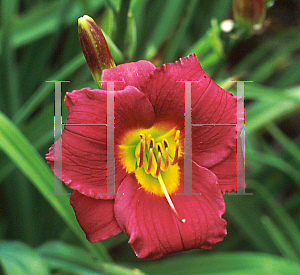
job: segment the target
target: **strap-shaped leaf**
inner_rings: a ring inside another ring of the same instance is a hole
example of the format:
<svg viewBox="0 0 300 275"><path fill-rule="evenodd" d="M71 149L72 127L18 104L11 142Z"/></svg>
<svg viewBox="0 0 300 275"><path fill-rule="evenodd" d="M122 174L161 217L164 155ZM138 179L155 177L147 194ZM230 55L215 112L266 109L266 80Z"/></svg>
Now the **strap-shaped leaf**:
<svg viewBox="0 0 300 275"><path fill-rule="evenodd" d="M101 259L105 260L109 260L110 258L102 244L98 244L97 246L93 245L86 240L84 234L78 225L73 211L69 203L69 196L63 195L45 195L54 192L54 182L53 175L46 163L22 133L4 114L0 112L0 149L4 151L19 168L30 180L39 191L52 206L67 224L69 227L79 238L88 249ZM63 186L62 188L62 193L67 193Z"/></svg>

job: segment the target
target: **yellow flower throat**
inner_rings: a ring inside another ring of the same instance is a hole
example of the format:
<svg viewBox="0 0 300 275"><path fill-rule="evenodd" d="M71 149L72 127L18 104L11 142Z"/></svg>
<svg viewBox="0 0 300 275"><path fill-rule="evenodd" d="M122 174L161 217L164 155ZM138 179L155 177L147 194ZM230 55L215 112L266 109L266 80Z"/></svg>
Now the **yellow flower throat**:
<svg viewBox="0 0 300 275"><path fill-rule="evenodd" d="M182 154L179 137L180 137L180 131L175 128L172 128L161 125L157 125L149 129L141 129L129 131L125 134L119 147L119 154L122 165L128 173L134 172L139 183L144 190L154 195L161 196L165 196L173 212L181 222L185 222L185 220L180 218L174 206L169 194L174 194L179 187L180 179L178 160Z"/></svg>

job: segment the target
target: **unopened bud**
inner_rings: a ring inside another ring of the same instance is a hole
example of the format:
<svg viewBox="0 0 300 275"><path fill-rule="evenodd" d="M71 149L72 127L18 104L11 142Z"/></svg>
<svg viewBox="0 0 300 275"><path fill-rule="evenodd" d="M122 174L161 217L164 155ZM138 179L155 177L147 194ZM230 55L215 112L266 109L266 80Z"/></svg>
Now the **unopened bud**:
<svg viewBox="0 0 300 275"><path fill-rule="evenodd" d="M100 28L91 17L85 15L78 19L78 33L81 46L83 52L94 79L98 86L101 87L101 80L102 70L112 68L116 66L111 54L104 36Z"/></svg>
<svg viewBox="0 0 300 275"><path fill-rule="evenodd" d="M241 26L248 29L251 29L256 25L262 24L265 18L266 14L266 7L265 0L234 0L233 5L233 12L235 21Z"/></svg>

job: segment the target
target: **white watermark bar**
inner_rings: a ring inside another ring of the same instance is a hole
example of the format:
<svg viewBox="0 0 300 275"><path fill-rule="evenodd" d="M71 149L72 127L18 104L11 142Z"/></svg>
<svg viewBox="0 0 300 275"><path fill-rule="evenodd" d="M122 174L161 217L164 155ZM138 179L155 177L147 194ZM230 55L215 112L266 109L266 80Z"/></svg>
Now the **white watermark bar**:
<svg viewBox="0 0 300 275"><path fill-rule="evenodd" d="M253 195L253 193L246 193L245 182L245 170L244 172L245 164L245 110L244 106L245 90L244 85L245 87L245 82L254 82L252 81L234 81L234 80L230 82L236 82L237 84L237 95L239 98L237 101L237 129L242 129L241 132L241 139L237 137L237 192L233 193L229 193L229 195ZM242 148L243 154L239 154L238 149Z"/></svg>
<svg viewBox="0 0 300 275"><path fill-rule="evenodd" d="M101 81L107 83L107 171L106 169L107 175L107 192L105 193L98 193L98 195L124 195L124 193L116 193L115 190L115 167L114 148L115 144L114 143L114 130L115 124L114 119L115 121L114 112L115 111L114 104L114 83L119 82L124 82L122 81Z"/></svg>
<svg viewBox="0 0 300 275"><path fill-rule="evenodd" d="M179 82L183 82L185 85L185 101L184 99L185 105L185 127L184 150L184 192L182 193L176 193L176 195L200 195L200 193L193 193L192 188L192 133L192 110L191 103L192 105L191 98L192 93L191 88L191 84L194 82L201 82L199 81L176 81Z"/></svg>
<svg viewBox="0 0 300 275"><path fill-rule="evenodd" d="M62 188L62 179L61 181L62 175L62 142L61 138L62 130L62 105L61 90L61 86L63 82L71 82L69 81L45 81L48 82L54 82L55 84L54 103L55 108L54 109L54 174L57 176L54 176L54 193L46 193L46 195L71 195L71 193L63 193Z"/></svg>

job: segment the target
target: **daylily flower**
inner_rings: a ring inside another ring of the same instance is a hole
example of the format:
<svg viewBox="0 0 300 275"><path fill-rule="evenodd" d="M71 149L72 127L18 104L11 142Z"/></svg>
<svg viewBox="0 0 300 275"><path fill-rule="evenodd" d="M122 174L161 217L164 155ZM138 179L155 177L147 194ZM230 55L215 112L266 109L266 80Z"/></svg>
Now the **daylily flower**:
<svg viewBox="0 0 300 275"><path fill-rule="evenodd" d="M114 236L123 231L129 236L129 242L138 257L154 260L172 253L192 249L209 249L226 236L226 222L222 217L225 211L225 205L222 193L236 191L237 187L237 173L236 169L237 153L236 143L237 139L237 98L217 85L203 70L196 56L191 55L174 63L165 64L158 68L148 61L141 61L119 65L113 68L104 70L102 74L102 90L94 90L87 88L67 93L65 100L69 113L62 137L62 181L75 190L70 199L78 221L90 242L98 242ZM115 186L117 195L103 195L107 190L107 150L106 129L107 117L107 81L116 81L114 94L115 104L115 151ZM179 81L200 81L192 83L192 123L197 125L192 127L192 184L194 195L180 195L184 190L184 172L184 160L185 114L185 84ZM46 157L53 171L54 167L54 144Z"/></svg>

